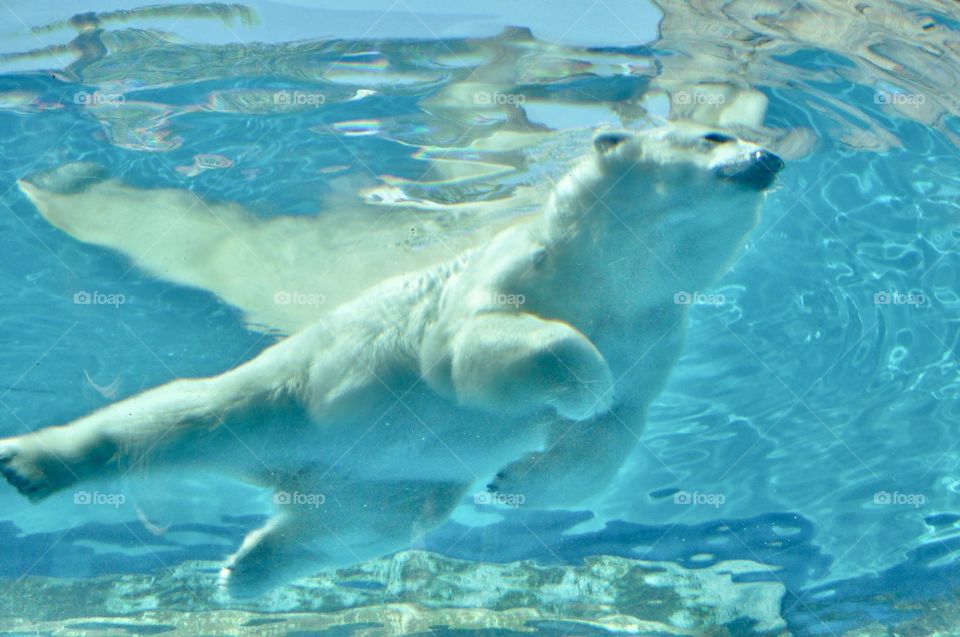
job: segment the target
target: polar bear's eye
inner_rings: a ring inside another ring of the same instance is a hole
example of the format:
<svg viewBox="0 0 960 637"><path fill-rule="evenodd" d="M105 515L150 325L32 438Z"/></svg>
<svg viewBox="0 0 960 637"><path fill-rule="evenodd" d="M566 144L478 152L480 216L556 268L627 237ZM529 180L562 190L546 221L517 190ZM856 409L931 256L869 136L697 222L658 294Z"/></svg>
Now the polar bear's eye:
<svg viewBox="0 0 960 637"><path fill-rule="evenodd" d="M618 132L605 132L596 136L593 143L596 149L602 153L606 152L626 141L629 137L626 133Z"/></svg>
<svg viewBox="0 0 960 637"><path fill-rule="evenodd" d="M703 139L714 144L724 144L734 142L735 138L731 136L716 132L711 132L703 135Z"/></svg>

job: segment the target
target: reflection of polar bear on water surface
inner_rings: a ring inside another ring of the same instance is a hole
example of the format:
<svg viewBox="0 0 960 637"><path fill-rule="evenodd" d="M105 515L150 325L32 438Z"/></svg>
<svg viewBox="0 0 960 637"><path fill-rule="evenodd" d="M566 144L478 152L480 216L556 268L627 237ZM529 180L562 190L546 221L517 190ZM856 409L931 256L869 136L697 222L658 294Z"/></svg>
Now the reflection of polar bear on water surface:
<svg viewBox="0 0 960 637"><path fill-rule="evenodd" d="M523 217L453 258L378 282L242 366L212 378L178 380L114 404L68 424L0 441L0 470L19 491L35 501L84 479L115 476L144 460L154 467L213 469L274 490L279 512L262 528L251 533L223 570L220 580L234 596L249 596L327 566L340 566L405 548L414 529L430 529L443 521L470 490L487 488L536 506L569 505L601 489L616 472L641 433L646 407L662 386L681 346L686 306L674 301L676 291L701 289L721 274L757 220L762 194L783 164L775 155L720 132L689 125L674 125L638 133L605 131L595 137L593 150L555 189L539 214ZM292 244L312 240L309 232L292 224L286 236L239 209L221 210L235 226L227 228L171 191L141 191L95 176L89 166L74 164L20 186L48 220L81 240L118 249L158 275L212 290L256 316L263 299L242 295L242 286L270 287L242 251L232 250L231 235L252 246L264 239ZM274 262L279 277L303 264Z"/></svg>

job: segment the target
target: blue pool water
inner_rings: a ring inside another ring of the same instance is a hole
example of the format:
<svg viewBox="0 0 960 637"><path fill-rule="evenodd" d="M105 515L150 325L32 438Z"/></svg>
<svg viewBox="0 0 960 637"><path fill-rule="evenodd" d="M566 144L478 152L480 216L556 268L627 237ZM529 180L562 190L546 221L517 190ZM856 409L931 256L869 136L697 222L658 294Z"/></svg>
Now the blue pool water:
<svg viewBox="0 0 960 637"><path fill-rule="evenodd" d="M522 30L483 32L427 35L351 33L343 38L247 44L241 10L228 24L239 40L209 44L181 42L129 22L103 20L103 32L59 30L58 41L99 42L104 48L68 65L33 53L47 36L2 57L10 70L0 75L0 334L0 435L7 436L75 419L111 402L176 378L212 375L250 359L279 337L247 328L240 313L210 294L153 278L113 252L74 240L45 221L15 186L19 178L72 161L92 161L136 187L189 189L208 200L238 202L264 217L312 214L347 191L405 178L408 196L445 203L492 199L549 179L585 149L582 130L604 123L640 129L662 119L734 117L735 94L752 89L766 101L761 122L729 121L737 131L782 153L788 164L763 205L761 222L713 293L723 301L692 306L687 345L663 393L652 406L643 438L614 483L577 510L490 509L465 502L450 521L413 547L476 563L505 564L523 560L575 568L597 555L671 563L694 571L737 559L760 565L733 579L783 585L779 630L799 635L868 634L878 626L908 626L913 634L960 631L953 607L960 585L956 558L960 549L960 277L960 120L957 113L957 19L947 5L882 3L865 12L851 3L719 8L664 2L658 39L637 35L604 33ZM124 494L124 506L77 507L68 493L34 506L5 486L0 491L0 574L14 595L41 577L102 581L226 558L270 511L270 496L219 477L175 475L126 481L101 490ZM424 159L442 147L468 162L488 161L509 168L486 179L437 183ZM525 96L523 123L487 102L457 98L459 86ZM527 134L516 149L489 152L465 147L499 130ZM559 636L618 628L544 623L530 627ZM26 28L71 17L64 13L24 25L7 16L2 28L26 39ZM323 96L322 103L283 104L276 92ZM0 629L14 631L12 600L2 611ZM184 24L220 29L219 20L192 16ZM733 618L726 634L750 634L751 626ZM428 24L453 24L438 13Z"/></svg>

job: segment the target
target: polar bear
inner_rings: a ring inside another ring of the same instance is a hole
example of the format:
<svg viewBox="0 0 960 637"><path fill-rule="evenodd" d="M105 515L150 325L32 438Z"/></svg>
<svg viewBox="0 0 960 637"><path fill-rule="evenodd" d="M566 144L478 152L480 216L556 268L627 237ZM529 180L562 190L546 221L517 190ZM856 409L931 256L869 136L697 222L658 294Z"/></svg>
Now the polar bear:
<svg viewBox="0 0 960 637"><path fill-rule="evenodd" d="M233 597L253 597L299 576L387 554L408 547L412 534L436 527L474 489L521 495L529 506L571 505L597 491L615 474L641 433L648 404L658 394L682 346L687 305L677 301L677 292L703 289L722 274L758 219L761 201L784 163L775 154L715 129L675 124L638 132L605 129L595 135L591 151L554 188L538 214L520 217L453 257L377 281L241 366L214 377L178 380L112 404L76 421L0 441L0 471L22 494L35 501L84 480L122 475L137 466L218 471L275 491L277 511L264 527L251 532L220 573L220 583ZM243 296L244 276L259 284L256 269L239 264L247 255L230 255L229 232L249 244L278 239L277 229L234 207L225 223L169 191L139 191L105 180L87 165L67 165L56 174L20 184L45 217L79 239L121 250L156 274L212 290L234 304L258 306L260 301ZM176 207L175 220L150 257L140 231ZM305 253L316 236L299 228L283 240L308 242L290 253ZM277 275L308 277L312 272L287 273L280 263ZM222 267L235 261L238 283Z"/></svg>

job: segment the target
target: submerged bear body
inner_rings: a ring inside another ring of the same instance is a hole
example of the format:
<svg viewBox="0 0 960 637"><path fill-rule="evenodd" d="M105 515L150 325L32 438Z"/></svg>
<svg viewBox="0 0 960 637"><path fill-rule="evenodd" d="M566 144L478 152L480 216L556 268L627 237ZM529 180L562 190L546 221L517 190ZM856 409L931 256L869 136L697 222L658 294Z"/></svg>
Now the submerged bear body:
<svg viewBox="0 0 960 637"><path fill-rule="evenodd" d="M678 295L698 291L721 275L757 220L763 193L783 164L774 155L751 144L692 125L673 125L641 132L600 132L589 155L557 185L540 213L515 220L480 243L411 273L385 277L241 366L212 378L179 380L106 407L71 423L0 441L0 470L22 493L36 500L88 478L117 476L142 462L161 469L194 467L226 473L277 492L277 512L265 527L251 533L223 570L220 581L235 596L257 595L294 577L403 549L415 535L441 524L466 495L484 489L520 496L531 506L571 505L600 490L616 473L641 434L647 407L662 387L682 345L687 306ZM231 252L219 249L210 260L172 254L179 242L160 243L161 255L147 255L149 243L137 235L159 207L176 207L172 231L195 243L208 240L199 229L217 226L183 209L176 193L141 191L99 178L60 190L28 181L20 185L48 220L81 240L119 250L161 277L208 289L251 314L271 314L231 276ZM250 245L263 239L303 242L310 232L283 233L236 212L237 230ZM149 211L140 225L126 221L133 199ZM270 284L250 279L249 285L267 290ZM320 272L295 272L308 279Z"/></svg>

